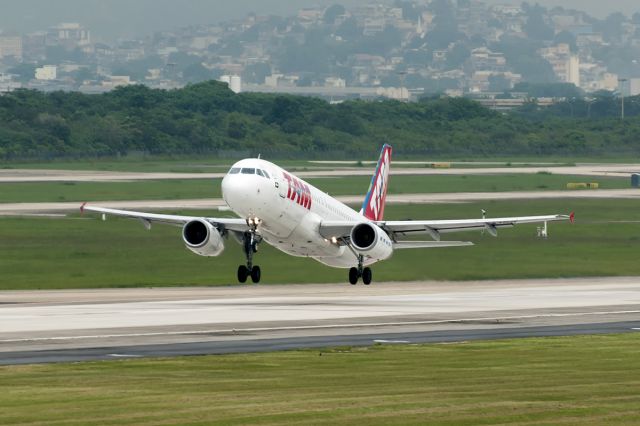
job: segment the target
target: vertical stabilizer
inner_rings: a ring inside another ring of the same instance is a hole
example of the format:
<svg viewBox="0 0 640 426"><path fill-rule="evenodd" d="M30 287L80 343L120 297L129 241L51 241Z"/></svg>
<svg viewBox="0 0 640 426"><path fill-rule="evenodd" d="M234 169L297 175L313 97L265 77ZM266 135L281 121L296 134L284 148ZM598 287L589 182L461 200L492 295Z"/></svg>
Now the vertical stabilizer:
<svg viewBox="0 0 640 426"><path fill-rule="evenodd" d="M392 147L386 143L382 149L380 157L362 208L361 213L368 219L375 221L379 221L383 220L384 211L389 178L389 174L392 151Z"/></svg>

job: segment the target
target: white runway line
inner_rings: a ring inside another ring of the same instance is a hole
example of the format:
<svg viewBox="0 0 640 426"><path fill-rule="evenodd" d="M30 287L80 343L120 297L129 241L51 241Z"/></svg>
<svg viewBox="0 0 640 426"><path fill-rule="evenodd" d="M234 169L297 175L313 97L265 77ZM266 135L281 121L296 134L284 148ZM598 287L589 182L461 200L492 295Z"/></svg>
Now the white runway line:
<svg viewBox="0 0 640 426"><path fill-rule="evenodd" d="M109 354L106 356L117 358L139 358L143 357L141 355L117 354Z"/></svg>

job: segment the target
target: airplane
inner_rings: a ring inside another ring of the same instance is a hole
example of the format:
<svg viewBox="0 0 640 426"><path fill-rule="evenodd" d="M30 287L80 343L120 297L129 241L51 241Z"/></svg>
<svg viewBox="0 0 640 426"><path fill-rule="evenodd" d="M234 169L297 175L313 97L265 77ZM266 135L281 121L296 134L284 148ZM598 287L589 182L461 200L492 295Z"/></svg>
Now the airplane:
<svg viewBox="0 0 640 426"><path fill-rule="evenodd" d="M499 229L523 223L542 223L572 219L573 215L558 215L457 220L422 220L392 221L384 220L385 203L389 179L392 147L385 143L360 212L353 209L271 162L258 158L244 159L234 164L221 182L223 199L238 218L217 218L146 213L82 205L81 212L89 211L109 215L140 219L149 230L153 222L181 226L183 242L189 250L200 256L217 257L224 251L226 239L231 236L241 245L247 262L237 268L237 280L244 284L250 276L253 283L260 283L262 269L252 262L260 244L265 242L291 256L312 258L330 267L349 269L348 280L353 286L361 279L366 286L374 280L370 265L390 258L396 249L409 249L472 246L471 242L441 240L442 234L464 231L480 230L496 237ZM418 241L406 238L415 235L428 235L432 240Z"/></svg>

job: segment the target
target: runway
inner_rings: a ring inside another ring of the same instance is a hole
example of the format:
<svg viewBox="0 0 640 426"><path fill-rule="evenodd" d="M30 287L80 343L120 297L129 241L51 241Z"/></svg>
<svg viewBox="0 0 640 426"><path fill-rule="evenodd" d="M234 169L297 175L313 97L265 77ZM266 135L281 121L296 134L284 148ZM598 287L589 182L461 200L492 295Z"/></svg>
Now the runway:
<svg viewBox="0 0 640 426"><path fill-rule="evenodd" d="M502 192L452 193L400 194L388 194L386 200L387 204L427 204L456 203L493 200L544 199L582 199L586 198L605 199L640 199L640 189L632 189L557 191L524 191ZM120 209L139 210L163 210L172 209L215 210L226 207L224 200L216 198L206 199L160 200L115 201L99 201L88 203L95 206L101 206ZM81 202L47 202L45 203L10 203L0 204L0 216L51 213L78 212ZM363 195L352 195L350 196L336 196L335 198L346 204L361 204Z"/></svg>
<svg viewBox="0 0 640 426"><path fill-rule="evenodd" d="M306 285L238 286L211 288L127 289L18 292L0 292L0 364L16 364L184 355L249 352L332 346L462 341L513 337L631 332L640 329L640 278L593 278L587 279L457 282L378 283L369 287L343 284Z"/></svg>
<svg viewBox="0 0 640 426"><path fill-rule="evenodd" d="M143 173L129 172L97 171L22 169L0 169L0 183L39 182L107 182L179 179L179 180L223 178L227 172L205 173L186 173L152 172ZM475 167L440 169L413 167L394 167L392 162L392 175L469 175L524 174L547 173L565 175L629 177L632 173L640 173L640 164L582 164L574 166L548 166L544 165L534 166L500 167ZM333 170L317 170L295 171L296 175L303 178L336 177L347 176L370 176L374 171L374 167L346 167Z"/></svg>

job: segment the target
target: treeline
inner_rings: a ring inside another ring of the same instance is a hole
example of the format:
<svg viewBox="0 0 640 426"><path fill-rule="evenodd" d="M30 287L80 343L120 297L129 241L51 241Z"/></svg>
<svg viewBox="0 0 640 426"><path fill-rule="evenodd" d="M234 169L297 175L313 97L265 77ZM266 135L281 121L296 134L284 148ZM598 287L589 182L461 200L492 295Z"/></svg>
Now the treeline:
<svg viewBox="0 0 640 426"><path fill-rule="evenodd" d="M550 114L541 110L534 104L507 115L489 110L472 101L459 98L433 98L414 103L387 101L371 102L351 101L336 105L314 98L283 95L233 94L224 83L209 82L171 91L153 90L143 86L124 87L99 96L58 92L46 94L38 91L20 90L0 96L0 158L4 161L34 158L124 156L136 151L154 155L175 155L239 151L265 154L319 157L324 153L341 153L346 159L374 152L384 143L393 143L397 153L408 155L571 155L640 154L640 108L634 110L636 99L628 99L630 116L623 122L615 116L596 118L599 109L592 105L589 118L576 105L573 115L557 112Z"/></svg>

